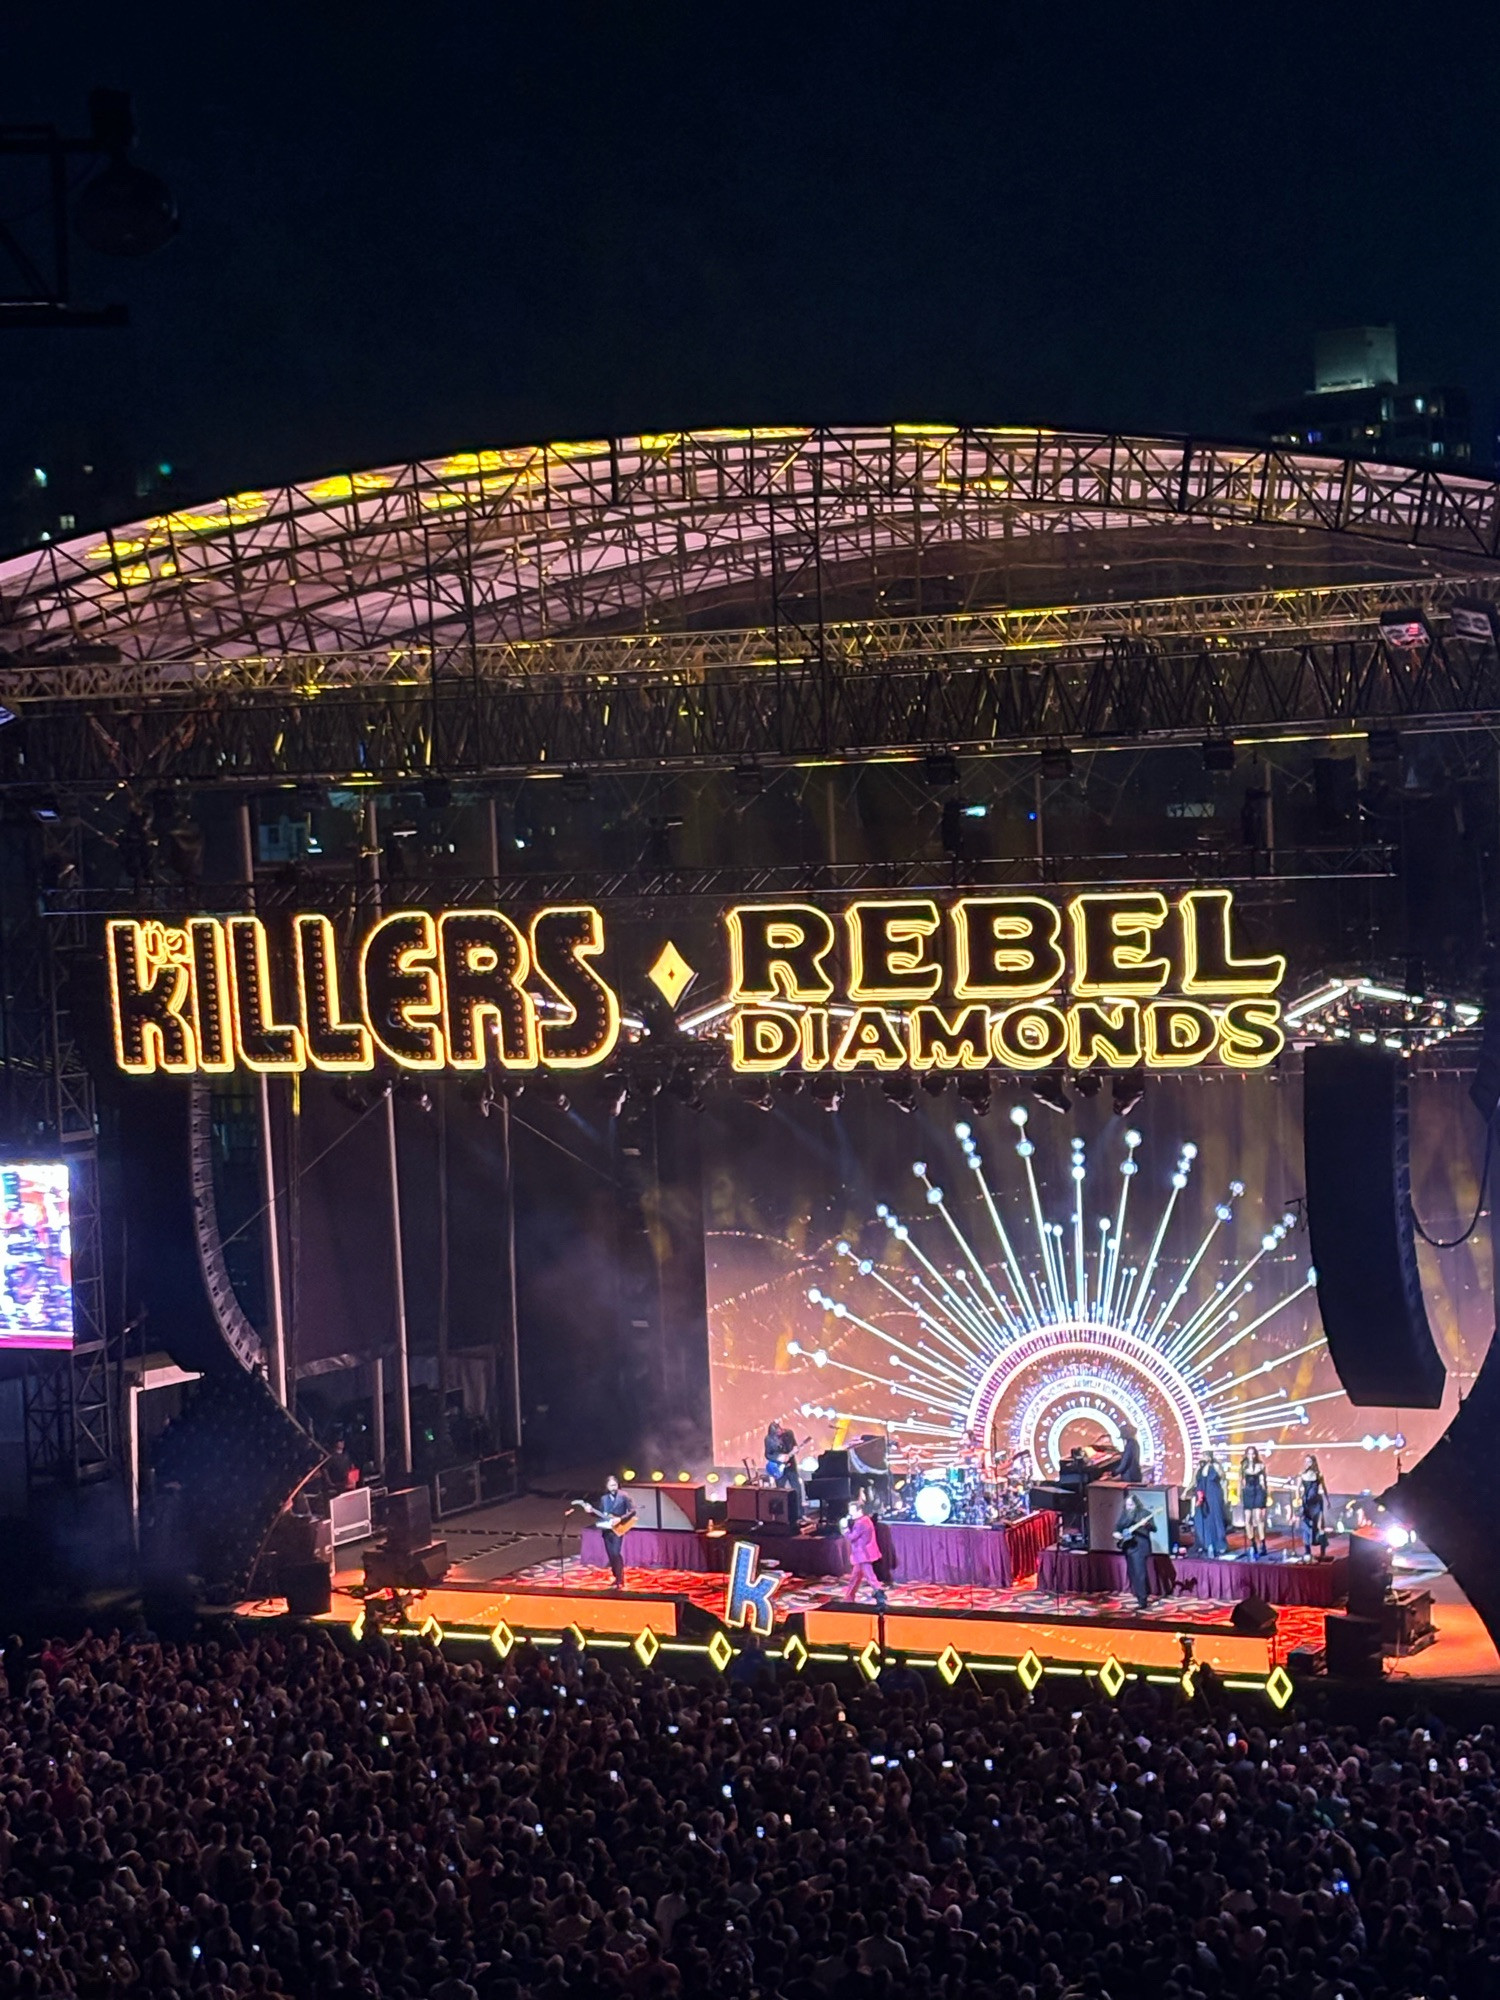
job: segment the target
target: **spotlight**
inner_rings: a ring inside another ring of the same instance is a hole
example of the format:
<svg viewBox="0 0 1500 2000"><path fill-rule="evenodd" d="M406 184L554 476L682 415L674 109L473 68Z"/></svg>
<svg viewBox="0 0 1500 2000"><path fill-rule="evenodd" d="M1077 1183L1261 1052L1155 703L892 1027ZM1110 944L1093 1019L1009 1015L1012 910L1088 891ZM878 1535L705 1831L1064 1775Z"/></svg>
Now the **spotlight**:
<svg viewBox="0 0 1500 2000"><path fill-rule="evenodd" d="M30 807L32 817L40 823L56 822L60 816L57 798L53 792L43 792L32 799Z"/></svg>
<svg viewBox="0 0 1500 2000"><path fill-rule="evenodd" d="M1087 1071L1073 1077L1073 1088L1076 1096L1086 1099L1092 1099L1101 1093L1103 1077L1096 1071Z"/></svg>
<svg viewBox="0 0 1500 2000"><path fill-rule="evenodd" d="M105 255L142 256L161 248L175 235L178 225L175 203L167 184L143 168L121 161L106 166L84 186L74 207L74 221L79 237L92 249Z"/></svg>
<svg viewBox="0 0 1500 2000"><path fill-rule="evenodd" d="M941 1072L934 1070L926 1073L921 1077L921 1087L924 1092L933 1098L942 1097L947 1087L948 1078Z"/></svg>
<svg viewBox="0 0 1500 2000"><path fill-rule="evenodd" d="M1127 1071L1116 1074L1112 1079L1112 1102L1114 1114L1121 1117L1129 1115L1141 1103L1144 1093L1144 1077L1139 1071Z"/></svg>
<svg viewBox="0 0 1500 2000"><path fill-rule="evenodd" d="M667 1079L666 1090L692 1111L699 1112L705 1107L698 1074L689 1066L684 1064L676 1067Z"/></svg>
<svg viewBox="0 0 1500 2000"><path fill-rule="evenodd" d="M1065 1091L1063 1073L1059 1071L1050 1071L1039 1076L1032 1086L1032 1094L1040 1104L1061 1114L1068 1112L1071 1107L1071 1101Z"/></svg>
<svg viewBox="0 0 1500 2000"><path fill-rule="evenodd" d="M959 1096L970 1113L977 1118L988 1114L991 1100L991 1081L986 1073L960 1075L957 1086Z"/></svg>
<svg viewBox="0 0 1500 2000"><path fill-rule="evenodd" d="M654 1470L651 1474L651 1480L654 1482L662 1482L666 1476L663 1470Z"/></svg>
<svg viewBox="0 0 1500 2000"><path fill-rule="evenodd" d="M628 1082L624 1075L617 1072L606 1073L602 1081L605 1114L611 1118L618 1118L623 1110L628 1094Z"/></svg>
<svg viewBox="0 0 1500 2000"><path fill-rule="evenodd" d="M1044 747L1040 760L1041 773L1044 778L1055 780L1066 780L1072 775L1072 752L1066 744L1056 741Z"/></svg>
<svg viewBox="0 0 1500 2000"><path fill-rule="evenodd" d="M691 1480L691 1473L686 1470L682 1470L677 1474L677 1478L680 1483L689 1483Z"/></svg>
<svg viewBox="0 0 1500 2000"><path fill-rule="evenodd" d="M737 1487L744 1487L747 1483L747 1475L742 1472L736 1473L733 1477L733 1484Z"/></svg>
<svg viewBox="0 0 1500 2000"><path fill-rule="evenodd" d="M706 1484L712 1486L720 1483L720 1475L714 1471L710 1471L706 1476Z"/></svg>
<svg viewBox="0 0 1500 2000"><path fill-rule="evenodd" d="M810 1079L807 1087L814 1101L827 1111L835 1112L839 1109L842 1099L842 1083L837 1075L817 1074Z"/></svg>
<svg viewBox="0 0 1500 2000"><path fill-rule="evenodd" d="M1490 601L1474 597L1465 597L1454 600L1449 612L1448 626L1450 636L1476 644L1496 644L1500 639L1500 614Z"/></svg>
<svg viewBox="0 0 1500 2000"><path fill-rule="evenodd" d="M1380 616L1380 634L1383 641L1393 649L1411 651L1424 649L1432 644L1434 635L1426 617L1419 607L1403 607L1383 612Z"/></svg>
<svg viewBox="0 0 1500 2000"><path fill-rule="evenodd" d="M881 1093L898 1110L909 1115L915 1108L915 1093L912 1078L907 1074L902 1073L885 1077L881 1082Z"/></svg>
<svg viewBox="0 0 1500 2000"><path fill-rule="evenodd" d="M938 788L957 785L959 778L959 768L956 758L949 752L930 752L924 759L924 776L927 783Z"/></svg>
<svg viewBox="0 0 1500 2000"><path fill-rule="evenodd" d="M638 1476L634 1468L627 1468L622 1471L620 1475L622 1483L629 1483L634 1481Z"/></svg>
<svg viewBox="0 0 1500 2000"><path fill-rule="evenodd" d="M0 727L6 726L18 719L17 712L0 704Z"/></svg>
<svg viewBox="0 0 1500 2000"><path fill-rule="evenodd" d="M1236 746L1232 738L1205 737L1201 746L1202 765L1205 772L1222 773L1233 771L1236 760Z"/></svg>
<svg viewBox="0 0 1500 2000"><path fill-rule="evenodd" d="M768 1112L773 1108L774 1098L770 1082L766 1076L753 1076L737 1079L734 1086L736 1093L747 1105Z"/></svg>

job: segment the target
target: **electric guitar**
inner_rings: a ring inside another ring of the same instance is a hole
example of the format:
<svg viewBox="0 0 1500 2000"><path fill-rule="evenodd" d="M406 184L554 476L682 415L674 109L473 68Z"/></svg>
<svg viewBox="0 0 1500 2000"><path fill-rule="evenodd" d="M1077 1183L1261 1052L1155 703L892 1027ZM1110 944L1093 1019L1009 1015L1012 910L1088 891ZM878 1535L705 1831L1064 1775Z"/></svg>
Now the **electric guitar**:
<svg viewBox="0 0 1500 2000"><path fill-rule="evenodd" d="M589 1513L604 1527L618 1535L624 1535L638 1524L638 1517L633 1512L619 1517L605 1514L602 1509L583 1498L576 1498L569 1503L569 1511L581 1509Z"/></svg>
<svg viewBox="0 0 1500 2000"><path fill-rule="evenodd" d="M800 1452L811 1440L810 1435L794 1446L791 1452L768 1457L765 1462L768 1465L776 1465L778 1477L785 1472Z"/></svg>

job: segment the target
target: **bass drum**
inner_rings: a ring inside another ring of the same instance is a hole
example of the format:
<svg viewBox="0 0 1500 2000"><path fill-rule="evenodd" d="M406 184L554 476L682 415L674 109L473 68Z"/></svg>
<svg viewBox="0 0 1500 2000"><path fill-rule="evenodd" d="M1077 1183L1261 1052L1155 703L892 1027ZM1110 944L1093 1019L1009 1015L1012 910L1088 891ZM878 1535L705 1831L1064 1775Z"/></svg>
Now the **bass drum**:
<svg viewBox="0 0 1500 2000"><path fill-rule="evenodd" d="M914 1509L917 1520L925 1525L934 1526L949 1524L953 1516L953 1501L946 1483L928 1480L917 1490Z"/></svg>

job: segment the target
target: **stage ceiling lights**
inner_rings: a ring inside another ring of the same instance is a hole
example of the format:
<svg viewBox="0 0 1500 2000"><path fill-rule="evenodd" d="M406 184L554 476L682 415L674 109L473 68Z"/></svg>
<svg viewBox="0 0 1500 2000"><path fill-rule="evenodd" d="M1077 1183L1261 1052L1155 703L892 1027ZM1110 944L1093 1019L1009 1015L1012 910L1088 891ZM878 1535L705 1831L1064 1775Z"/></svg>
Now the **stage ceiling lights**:
<svg viewBox="0 0 1500 2000"><path fill-rule="evenodd" d="M1041 1105L1060 1114L1066 1114L1071 1108L1071 1102L1064 1087L1064 1079L1061 1072L1047 1072L1038 1077L1032 1086L1032 1094Z"/></svg>
<svg viewBox="0 0 1500 2000"><path fill-rule="evenodd" d="M1236 764L1237 746L1232 738L1210 736L1203 739L1201 746L1202 765L1205 772L1222 774L1232 772Z"/></svg>
<svg viewBox="0 0 1500 2000"><path fill-rule="evenodd" d="M975 1074L960 1074L958 1082L958 1093L967 1110L975 1117L982 1117L988 1114L991 1104L991 1082L989 1076L983 1073Z"/></svg>
<svg viewBox="0 0 1500 2000"><path fill-rule="evenodd" d="M562 795L571 803L582 803L590 801L593 796L592 778L586 769L573 768L564 771L561 780Z"/></svg>
<svg viewBox="0 0 1500 2000"><path fill-rule="evenodd" d="M765 790L766 774L761 766L752 762L736 763L733 773L733 788L736 795L742 797L757 797Z"/></svg>
<svg viewBox="0 0 1500 2000"><path fill-rule="evenodd" d="M1412 651L1421 650L1432 645L1434 638L1433 630L1424 612L1418 607L1401 607L1382 612L1379 620L1381 638L1387 646L1400 651Z"/></svg>
<svg viewBox="0 0 1500 2000"><path fill-rule="evenodd" d="M1455 600L1449 608L1448 631L1450 637L1476 644L1500 645L1500 613L1491 601L1475 597L1462 597Z"/></svg>
<svg viewBox="0 0 1500 2000"><path fill-rule="evenodd" d="M1146 1080L1144 1073L1136 1071L1116 1075L1112 1080L1112 1108L1115 1115L1122 1117L1127 1116L1139 1107L1145 1094Z"/></svg>
<svg viewBox="0 0 1500 2000"><path fill-rule="evenodd" d="M915 1089L911 1075L903 1073L885 1077L881 1081L881 1090L886 1099L899 1111L909 1114L915 1109Z"/></svg>
<svg viewBox="0 0 1500 2000"><path fill-rule="evenodd" d="M1051 780L1067 780L1072 774L1072 750L1065 744L1058 741L1046 745L1041 752L1040 766L1042 777Z"/></svg>
<svg viewBox="0 0 1500 2000"><path fill-rule="evenodd" d="M1367 739L1367 751L1371 764L1389 766L1399 763L1402 755L1401 739L1397 730L1391 727L1370 727Z"/></svg>
<svg viewBox="0 0 1500 2000"><path fill-rule="evenodd" d="M774 1096L769 1078L762 1076L753 1075L736 1079L734 1087L737 1095L749 1106L769 1113L774 1107Z"/></svg>
<svg viewBox="0 0 1500 2000"><path fill-rule="evenodd" d="M843 1093L841 1079L836 1075L816 1074L809 1081L807 1087L814 1101L825 1111L836 1112L841 1105Z"/></svg>
<svg viewBox="0 0 1500 2000"><path fill-rule="evenodd" d="M924 778L929 785L939 788L958 785L959 781L959 768L957 760L950 752L929 752L924 759Z"/></svg>

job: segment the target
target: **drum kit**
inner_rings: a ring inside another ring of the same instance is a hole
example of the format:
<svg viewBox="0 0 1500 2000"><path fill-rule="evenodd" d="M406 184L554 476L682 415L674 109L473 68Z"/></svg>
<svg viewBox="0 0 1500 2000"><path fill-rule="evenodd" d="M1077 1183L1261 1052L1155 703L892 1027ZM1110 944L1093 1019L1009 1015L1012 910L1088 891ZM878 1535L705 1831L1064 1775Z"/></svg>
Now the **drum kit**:
<svg viewBox="0 0 1500 2000"><path fill-rule="evenodd" d="M895 1480L893 1518L931 1525L996 1526L1027 1512L1026 1483L1016 1478L987 1478L981 1469L973 1465L913 1466L905 1476Z"/></svg>

